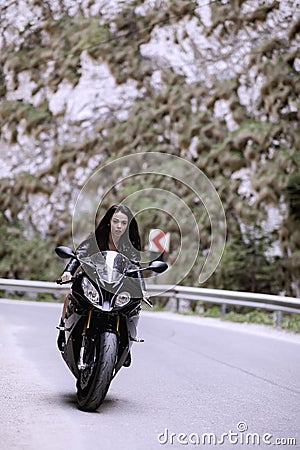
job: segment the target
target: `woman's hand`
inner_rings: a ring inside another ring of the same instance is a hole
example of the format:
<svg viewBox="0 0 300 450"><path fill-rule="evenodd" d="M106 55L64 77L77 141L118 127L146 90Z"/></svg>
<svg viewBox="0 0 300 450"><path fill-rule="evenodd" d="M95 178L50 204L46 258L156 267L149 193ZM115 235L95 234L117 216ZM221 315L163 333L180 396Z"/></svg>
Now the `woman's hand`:
<svg viewBox="0 0 300 450"><path fill-rule="evenodd" d="M67 282L72 280L72 274L69 272L67 271L63 273L61 277L62 282Z"/></svg>

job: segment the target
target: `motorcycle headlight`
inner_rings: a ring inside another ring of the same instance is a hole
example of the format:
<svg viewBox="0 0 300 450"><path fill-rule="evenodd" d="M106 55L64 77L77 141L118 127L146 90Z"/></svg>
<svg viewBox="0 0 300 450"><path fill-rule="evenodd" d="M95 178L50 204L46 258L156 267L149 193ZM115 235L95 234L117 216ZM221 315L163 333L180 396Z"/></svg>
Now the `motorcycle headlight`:
<svg viewBox="0 0 300 450"><path fill-rule="evenodd" d="M118 294L115 303L114 307L122 307L126 305L126 304L130 302L131 297L129 293L124 291Z"/></svg>
<svg viewBox="0 0 300 450"><path fill-rule="evenodd" d="M93 303L99 303L99 294L96 289L90 281L85 276L82 280L81 284L83 291L84 295Z"/></svg>

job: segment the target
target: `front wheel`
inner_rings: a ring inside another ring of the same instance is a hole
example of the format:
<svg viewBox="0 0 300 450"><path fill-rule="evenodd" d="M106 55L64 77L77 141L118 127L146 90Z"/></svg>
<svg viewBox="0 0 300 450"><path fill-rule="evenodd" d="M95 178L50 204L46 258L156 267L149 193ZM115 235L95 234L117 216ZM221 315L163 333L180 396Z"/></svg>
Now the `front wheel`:
<svg viewBox="0 0 300 450"><path fill-rule="evenodd" d="M109 332L102 332L96 342L90 341L87 346L85 358L86 368L80 372L80 375L77 381L77 397L79 409L86 411L95 411L102 403L108 391L112 379L118 351L118 340L116 334Z"/></svg>

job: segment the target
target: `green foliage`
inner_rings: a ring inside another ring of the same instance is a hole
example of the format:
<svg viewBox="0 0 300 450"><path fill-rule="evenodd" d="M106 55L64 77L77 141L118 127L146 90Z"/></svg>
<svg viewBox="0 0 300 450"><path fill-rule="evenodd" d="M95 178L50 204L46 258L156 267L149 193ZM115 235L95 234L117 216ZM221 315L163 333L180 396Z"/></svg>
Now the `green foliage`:
<svg viewBox="0 0 300 450"><path fill-rule="evenodd" d="M219 318L222 316L221 311L221 307L219 306L210 306L212 307L205 308L204 312L201 315L205 317Z"/></svg>
<svg viewBox="0 0 300 450"><path fill-rule="evenodd" d="M246 313L240 313L233 311L229 312L228 314L224 315L223 319L228 321L244 323L256 323L264 325L275 325L276 323L276 317L274 313L267 313L258 309L256 309Z"/></svg>
<svg viewBox="0 0 300 450"><path fill-rule="evenodd" d="M282 328L285 329L290 330L297 333L300 333L300 315L298 314L293 314L289 315L284 315L282 319Z"/></svg>
<svg viewBox="0 0 300 450"><path fill-rule="evenodd" d="M255 225L242 230L238 227L234 233L232 225L231 231L228 237L223 257L217 270L208 284L214 287L222 286L223 289L251 292L274 293L278 293L284 284L284 280L280 276L282 270L283 260L277 256L268 255L268 251L271 247L272 241L272 236L264 232L260 226Z"/></svg>
<svg viewBox="0 0 300 450"><path fill-rule="evenodd" d="M107 25L103 27L99 26L99 21L95 18L71 17L66 15L57 20L50 16L45 21L41 21L39 27L32 29L28 29L24 34L24 39L20 47L17 51L13 51L10 46L2 54L6 59L9 69L15 73L14 82L17 88L19 83L17 74L24 71L30 70L32 80L36 82L36 92L42 89L46 86L56 92L57 87L62 80L67 80L75 86L80 78L80 60L82 51L85 50L93 57L99 56L99 44L106 41L109 36ZM54 70L50 71L45 75L47 64L54 62ZM44 77L39 75L44 72Z"/></svg>
<svg viewBox="0 0 300 450"><path fill-rule="evenodd" d="M0 250L0 277L5 278L26 279L52 281L56 280L63 269L54 253L54 248L51 242L41 238L41 236L34 234L28 236L28 230L26 233L21 223L9 223L3 215L1 215L0 227L1 239L2 244Z"/></svg>
<svg viewBox="0 0 300 450"><path fill-rule="evenodd" d="M232 311L222 317L223 320L242 323L255 323L263 325L276 326L276 312L271 312L273 313L263 311L263 310L256 309L245 313L240 313ZM281 328L287 330L297 333L300 333L300 316L297 314L286 314L282 318Z"/></svg>
<svg viewBox="0 0 300 450"><path fill-rule="evenodd" d="M44 293L40 293L36 296L35 301L42 302L54 302L52 301L58 302L56 301L62 302L64 297L60 295L50 294Z"/></svg>
<svg viewBox="0 0 300 450"><path fill-rule="evenodd" d="M221 307L217 305L212 305L205 308L205 311L200 315L204 317L219 318L226 321L241 323L253 323L262 325L266 325L274 327L276 326L276 312L268 312L260 309L231 307L231 311L222 316ZM291 331L296 333L300 333L300 314L285 314L285 312L282 316L281 327L282 329ZM191 310L185 314L198 314ZM246 312L237 311L237 309L244 309ZM164 310L161 307L160 310Z"/></svg>
<svg viewBox="0 0 300 450"><path fill-rule="evenodd" d="M295 173L290 175L287 186L285 190L291 216L292 216L298 221L300 221L300 173Z"/></svg>
<svg viewBox="0 0 300 450"><path fill-rule="evenodd" d="M36 135L46 129L51 119L51 114L46 101L35 108L32 104L15 100L17 101L5 101L0 103L0 120L7 123L12 133L11 136L11 143L17 142L17 125L23 118L26 124L25 129L26 133L30 134L34 131Z"/></svg>

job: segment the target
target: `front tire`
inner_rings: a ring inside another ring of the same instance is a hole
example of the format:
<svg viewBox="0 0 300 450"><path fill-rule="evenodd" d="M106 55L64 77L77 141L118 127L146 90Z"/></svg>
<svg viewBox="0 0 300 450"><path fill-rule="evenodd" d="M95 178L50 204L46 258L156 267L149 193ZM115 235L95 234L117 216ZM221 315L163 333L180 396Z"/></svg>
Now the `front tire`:
<svg viewBox="0 0 300 450"><path fill-rule="evenodd" d="M77 397L79 409L86 411L95 411L102 403L108 391L112 379L118 351L118 340L116 334L109 332L104 332L99 335L97 342L92 345L88 352L86 364L87 362L90 366L90 367L81 372L77 382Z"/></svg>

